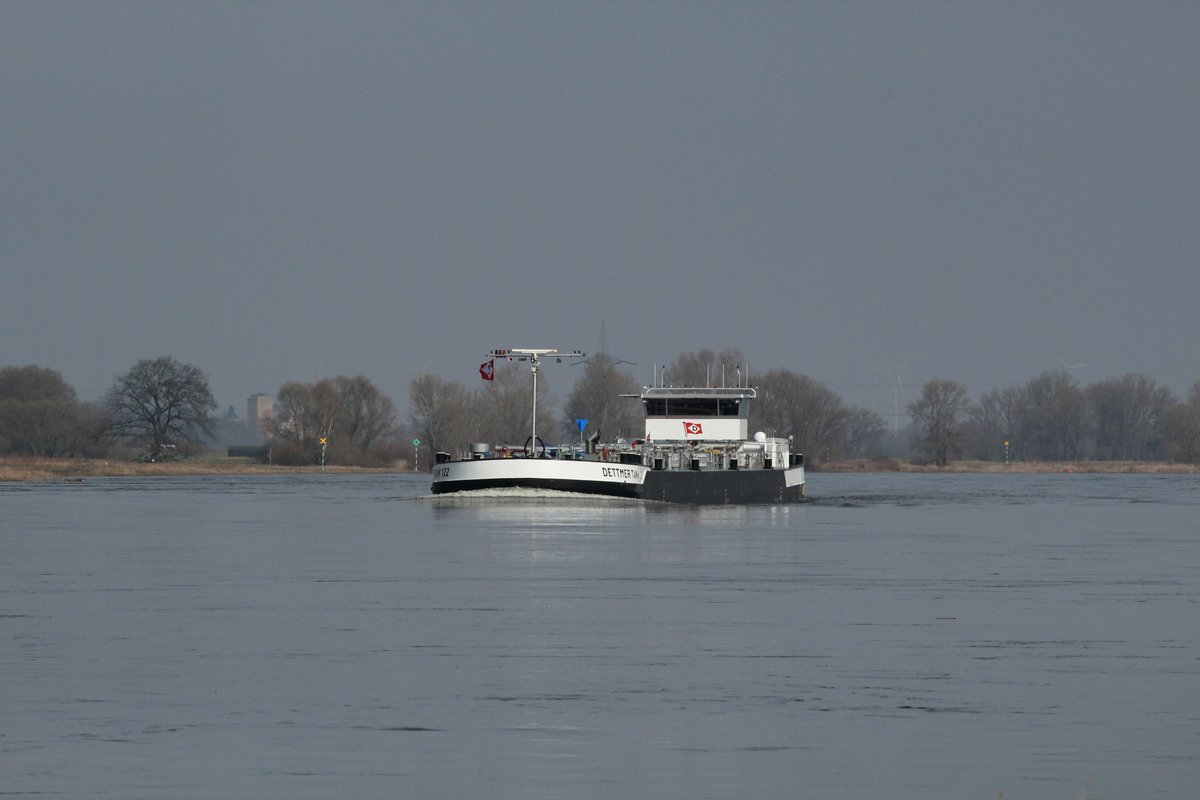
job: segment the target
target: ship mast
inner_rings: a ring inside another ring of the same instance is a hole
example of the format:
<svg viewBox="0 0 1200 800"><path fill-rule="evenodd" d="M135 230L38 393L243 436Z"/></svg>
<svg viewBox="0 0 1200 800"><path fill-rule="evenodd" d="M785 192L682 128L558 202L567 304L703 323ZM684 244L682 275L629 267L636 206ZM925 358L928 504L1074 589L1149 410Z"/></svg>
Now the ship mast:
<svg viewBox="0 0 1200 800"><path fill-rule="evenodd" d="M557 362L561 362L563 358L584 358L586 354L578 350L561 352L556 349L543 349L523 348L501 349L497 348L488 354L488 358L506 358L510 361L529 361L531 365L532 383L532 417L531 436L529 442L532 452L536 452L537 444L537 379L540 368L541 359L546 356L554 357ZM526 456L530 455L530 451L526 451Z"/></svg>

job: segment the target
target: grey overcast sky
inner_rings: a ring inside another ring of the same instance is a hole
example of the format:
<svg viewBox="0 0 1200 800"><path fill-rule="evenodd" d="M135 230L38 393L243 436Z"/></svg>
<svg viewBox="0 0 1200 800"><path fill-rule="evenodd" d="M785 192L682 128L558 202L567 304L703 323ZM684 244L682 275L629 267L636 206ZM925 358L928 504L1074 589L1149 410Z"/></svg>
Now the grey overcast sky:
<svg viewBox="0 0 1200 800"><path fill-rule="evenodd" d="M1183 393L1200 373L1200 4L1190 2L102 2L3 2L0 11L0 364L57 368L85 400L97 398L138 359L167 354L205 369L222 408L290 381L362 372L405 407L409 381L423 369L471 384L490 347L595 348L604 323L609 352L638 363L634 376L649 383L652 368L689 349L741 347L756 372L779 366L812 375L852 402L886 413L893 407L889 371L902 367L907 401L933 376L965 382L973 396L1071 363L1081 383L1139 371ZM552 391L565 394L576 375L548 373Z"/></svg>

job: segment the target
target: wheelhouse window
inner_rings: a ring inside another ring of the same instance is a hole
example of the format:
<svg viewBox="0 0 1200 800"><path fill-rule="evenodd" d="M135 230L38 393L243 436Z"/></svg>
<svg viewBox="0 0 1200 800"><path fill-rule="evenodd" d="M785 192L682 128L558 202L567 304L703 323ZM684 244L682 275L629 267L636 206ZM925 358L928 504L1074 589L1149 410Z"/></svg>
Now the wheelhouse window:
<svg viewBox="0 0 1200 800"><path fill-rule="evenodd" d="M645 412L648 417L663 417L667 415L667 404L665 399L644 399Z"/></svg>
<svg viewBox="0 0 1200 800"><path fill-rule="evenodd" d="M644 401L646 416L651 417L665 417L669 416L686 417L713 417L738 416L740 409L740 399L714 398L648 398Z"/></svg>
<svg viewBox="0 0 1200 800"><path fill-rule="evenodd" d="M668 400L669 413L673 416L696 417L715 417L718 413L717 399L705 398L680 398Z"/></svg>

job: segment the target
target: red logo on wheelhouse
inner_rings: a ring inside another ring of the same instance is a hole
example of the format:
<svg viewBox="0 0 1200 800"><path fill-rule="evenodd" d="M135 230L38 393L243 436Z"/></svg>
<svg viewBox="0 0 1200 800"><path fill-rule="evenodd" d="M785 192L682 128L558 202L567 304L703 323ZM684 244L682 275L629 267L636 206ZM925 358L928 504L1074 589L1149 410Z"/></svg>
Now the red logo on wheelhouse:
<svg viewBox="0 0 1200 800"><path fill-rule="evenodd" d="M698 435L702 434L702 424L695 422L684 422L685 432L686 435Z"/></svg>

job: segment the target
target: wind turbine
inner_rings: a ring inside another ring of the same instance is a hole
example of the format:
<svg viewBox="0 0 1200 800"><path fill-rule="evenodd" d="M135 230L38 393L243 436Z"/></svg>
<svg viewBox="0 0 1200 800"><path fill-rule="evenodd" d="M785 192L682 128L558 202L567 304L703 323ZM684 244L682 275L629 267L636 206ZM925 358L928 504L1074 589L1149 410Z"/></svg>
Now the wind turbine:
<svg viewBox="0 0 1200 800"><path fill-rule="evenodd" d="M1050 351L1067 372L1074 373L1074 371L1091 365L1091 362L1086 362L1075 364L1070 364L1064 359L1052 350Z"/></svg>
<svg viewBox="0 0 1200 800"><path fill-rule="evenodd" d="M891 371L882 369L878 371L893 378L891 382L893 397L893 421L892 428L893 435L898 433L900 416L899 409L900 398L903 393L904 388L902 378L903 371L911 359L911 357L905 359L897 369Z"/></svg>

